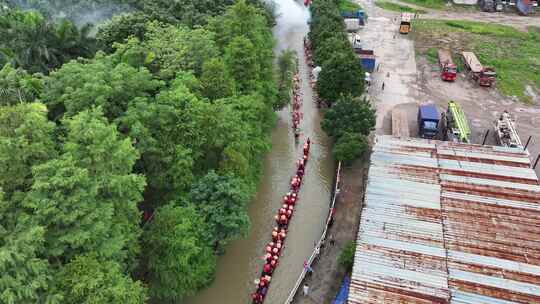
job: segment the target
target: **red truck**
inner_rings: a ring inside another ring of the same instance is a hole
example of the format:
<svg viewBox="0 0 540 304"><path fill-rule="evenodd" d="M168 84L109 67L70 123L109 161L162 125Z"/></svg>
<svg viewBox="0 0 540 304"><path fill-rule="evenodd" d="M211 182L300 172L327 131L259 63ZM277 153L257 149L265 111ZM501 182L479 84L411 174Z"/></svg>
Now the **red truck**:
<svg viewBox="0 0 540 304"><path fill-rule="evenodd" d="M450 51L446 50L440 50L442 49L438 50L438 57L441 73L441 79L444 81L455 81L457 74L457 68L452 59L452 57Z"/></svg>
<svg viewBox="0 0 540 304"><path fill-rule="evenodd" d="M496 74L495 69L487 67L483 67L483 66L477 58L475 54L471 52L462 52L463 61L466 67L471 73L473 80L477 82L481 86L485 86L490 87L495 84L496 78Z"/></svg>

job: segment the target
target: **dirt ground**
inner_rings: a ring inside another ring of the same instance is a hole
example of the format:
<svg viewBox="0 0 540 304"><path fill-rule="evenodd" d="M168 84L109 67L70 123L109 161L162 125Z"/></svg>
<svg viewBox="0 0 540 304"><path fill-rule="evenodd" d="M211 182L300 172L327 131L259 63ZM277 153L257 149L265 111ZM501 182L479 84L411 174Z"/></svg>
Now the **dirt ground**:
<svg viewBox="0 0 540 304"><path fill-rule="evenodd" d="M369 16L367 26L358 33L368 49L374 49L380 69L372 74L374 82L368 91L370 99L376 106L378 116L376 130L376 134L391 134L391 110L396 106L405 109L408 114L411 137L417 135L417 104L425 102L435 102L441 110L445 109L449 100L454 100L463 107L471 126L473 143L481 144L487 130L490 130L485 144L495 144L494 122L505 109L515 117L519 135L524 144L532 136L528 149L533 163L540 152L540 112L539 95L532 99L538 101L529 106L509 97L501 95L496 88L483 88L476 85L463 73L459 74L457 80L452 83L444 82L440 79L438 65L429 63L425 58L416 55L415 48L422 47L422 41L413 41L414 35L399 35L396 19L400 14L377 8L371 0L358 0ZM509 14L474 12L466 13L431 11L425 18L438 18L465 19L494 22L520 27L526 25L540 25L540 17L526 17ZM536 173L540 175L540 166L536 166ZM382 82L386 85L382 91Z"/></svg>
<svg viewBox="0 0 540 304"><path fill-rule="evenodd" d="M427 12L426 14L422 14L421 18L431 19L454 20L465 20L481 22L490 22L512 26L521 30L527 30L528 26L540 26L540 13L538 12L529 16L520 16L514 11L489 13L490 12L483 12L476 10L472 6L470 10L463 6L459 6L454 10L450 9L444 10L436 10L418 6L396 0L388 0L391 2L423 10Z"/></svg>
<svg viewBox="0 0 540 304"><path fill-rule="evenodd" d="M337 260L342 250L349 241L356 239L357 231L359 223L362 204L364 182L367 172L368 156L358 160L349 167L344 167L342 171L341 181L342 181L340 193L337 198L336 205L335 222L329 230L327 239L319 257L312 266L313 272L305 281L311 287L308 296L302 296L302 290L300 289L296 296L294 303L299 304L323 304L330 303L336 295L346 272L344 268L338 264ZM330 245L328 240L331 234L335 241L334 246Z"/></svg>

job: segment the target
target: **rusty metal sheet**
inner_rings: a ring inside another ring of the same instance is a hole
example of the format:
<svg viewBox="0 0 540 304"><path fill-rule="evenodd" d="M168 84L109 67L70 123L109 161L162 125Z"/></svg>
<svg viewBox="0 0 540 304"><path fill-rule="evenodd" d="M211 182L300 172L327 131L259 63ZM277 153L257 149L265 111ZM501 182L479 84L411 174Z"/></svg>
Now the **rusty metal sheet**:
<svg viewBox="0 0 540 304"><path fill-rule="evenodd" d="M491 304L540 303L540 186L536 175L530 167L529 153L516 148L494 147L416 139L401 139L388 136L376 136L359 231L348 303L428 303Z"/></svg>

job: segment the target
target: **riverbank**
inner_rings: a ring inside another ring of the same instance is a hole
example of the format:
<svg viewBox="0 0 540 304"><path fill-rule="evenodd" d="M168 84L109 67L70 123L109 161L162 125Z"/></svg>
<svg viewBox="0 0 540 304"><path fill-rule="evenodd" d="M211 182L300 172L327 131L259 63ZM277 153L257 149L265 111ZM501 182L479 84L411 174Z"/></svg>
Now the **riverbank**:
<svg viewBox="0 0 540 304"><path fill-rule="evenodd" d="M334 224L328 231L327 239L318 259L312 265L313 273L304 281L310 286L310 290L307 296L302 295L302 290L300 289L293 303L300 304L316 304L330 303L337 293L343 278L346 274L346 270L338 264L338 258L341 252L348 242L355 239L360 218L364 188L365 177L367 174L369 154L355 161L351 166L342 168L340 193L337 198ZM331 237L336 241L334 245L330 244Z"/></svg>

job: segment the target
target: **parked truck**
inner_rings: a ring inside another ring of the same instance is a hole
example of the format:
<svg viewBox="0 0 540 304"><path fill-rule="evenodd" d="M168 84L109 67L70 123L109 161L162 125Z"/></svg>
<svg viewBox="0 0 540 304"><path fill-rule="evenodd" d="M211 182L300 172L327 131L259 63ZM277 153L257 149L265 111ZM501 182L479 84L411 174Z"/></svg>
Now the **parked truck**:
<svg viewBox="0 0 540 304"><path fill-rule="evenodd" d="M365 25L365 14L363 10L358 10L356 11L344 11L340 12L342 18L347 19L355 19L358 25L362 26Z"/></svg>
<svg viewBox="0 0 540 304"><path fill-rule="evenodd" d="M509 113L505 110L496 121L495 124L495 128L497 139L499 144L503 146L515 148L523 148L520 138L515 127L515 124Z"/></svg>
<svg viewBox="0 0 540 304"><path fill-rule="evenodd" d="M419 129L418 132L420 137L430 139L436 139L439 133L439 128L440 116L436 106L430 103L428 104L424 104L419 106L418 115L418 125Z"/></svg>
<svg viewBox="0 0 540 304"><path fill-rule="evenodd" d="M442 113L441 118L441 129L443 137L443 140L445 140L457 142L470 143L470 138L471 132L468 121L462 109L456 102L450 101L446 112Z"/></svg>
<svg viewBox="0 0 540 304"><path fill-rule="evenodd" d="M453 81L456 79L457 73L457 68L452 59L452 57L450 51L446 50L439 49L438 52L438 58L441 74L441 79L444 81Z"/></svg>
<svg viewBox="0 0 540 304"><path fill-rule="evenodd" d="M364 71L371 72L373 72L375 68L376 62L376 58L373 50L370 50L355 48L354 51L359 59L361 65Z"/></svg>
<svg viewBox="0 0 540 304"><path fill-rule="evenodd" d="M410 13L401 13L400 20L400 25L399 30L400 34L408 34L411 30L411 20L413 15Z"/></svg>
<svg viewBox="0 0 540 304"><path fill-rule="evenodd" d="M470 73L472 77L472 79L476 82L481 86L485 86L489 87L494 85L496 80L496 74L495 69L488 67L484 67L477 58L473 52L462 52L462 56L465 66Z"/></svg>

